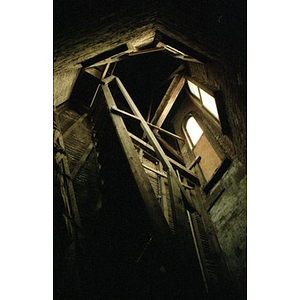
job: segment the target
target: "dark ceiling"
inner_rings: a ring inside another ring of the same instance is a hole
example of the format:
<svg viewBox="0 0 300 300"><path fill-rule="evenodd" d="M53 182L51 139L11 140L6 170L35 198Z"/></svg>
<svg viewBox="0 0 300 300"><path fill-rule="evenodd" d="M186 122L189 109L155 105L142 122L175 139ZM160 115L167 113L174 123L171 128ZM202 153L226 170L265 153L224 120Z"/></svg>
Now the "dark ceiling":
<svg viewBox="0 0 300 300"><path fill-rule="evenodd" d="M162 99L171 81L168 77L178 68L182 61L172 58L169 54L162 52L157 52L135 56L123 61L119 62L115 68L114 75L120 78L122 82L132 98L138 105L141 112L146 119L150 105L152 106L151 111L151 115L152 117L159 103Z"/></svg>

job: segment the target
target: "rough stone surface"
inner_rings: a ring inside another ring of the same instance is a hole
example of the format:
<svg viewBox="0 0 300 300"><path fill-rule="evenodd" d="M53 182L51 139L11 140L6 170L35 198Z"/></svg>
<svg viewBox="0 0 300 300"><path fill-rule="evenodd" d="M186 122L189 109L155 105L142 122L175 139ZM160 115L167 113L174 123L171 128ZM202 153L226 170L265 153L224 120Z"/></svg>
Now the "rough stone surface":
<svg viewBox="0 0 300 300"><path fill-rule="evenodd" d="M234 160L231 166L218 183L212 190L211 193L220 185L224 187L225 191L210 210L211 217L216 229L218 238L222 249L224 251L228 265L234 279L238 286L238 288L241 292L245 291L246 285L246 241L247 237L246 222L247 218L246 217L246 175L243 166L238 160Z"/></svg>

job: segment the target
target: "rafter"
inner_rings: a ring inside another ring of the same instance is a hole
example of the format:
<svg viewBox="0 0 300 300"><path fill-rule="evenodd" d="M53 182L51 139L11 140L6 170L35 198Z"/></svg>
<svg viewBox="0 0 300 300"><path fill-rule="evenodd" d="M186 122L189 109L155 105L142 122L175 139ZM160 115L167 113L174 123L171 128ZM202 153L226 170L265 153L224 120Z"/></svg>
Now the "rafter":
<svg viewBox="0 0 300 300"><path fill-rule="evenodd" d="M175 75L166 93L163 98L154 115L151 121L151 123L157 126L161 127L172 107L181 90L184 85L185 81L185 78L182 73Z"/></svg>

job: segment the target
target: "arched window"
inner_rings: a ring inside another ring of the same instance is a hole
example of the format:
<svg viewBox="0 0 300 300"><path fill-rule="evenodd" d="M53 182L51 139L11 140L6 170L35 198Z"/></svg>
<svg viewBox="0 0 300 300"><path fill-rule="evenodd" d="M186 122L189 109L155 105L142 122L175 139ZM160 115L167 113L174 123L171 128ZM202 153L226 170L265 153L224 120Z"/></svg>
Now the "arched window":
<svg viewBox="0 0 300 300"><path fill-rule="evenodd" d="M195 146L198 141L202 135L203 133L203 131L193 116L191 116L187 119L185 129L186 127L186 131L193 146Z"/></svg>

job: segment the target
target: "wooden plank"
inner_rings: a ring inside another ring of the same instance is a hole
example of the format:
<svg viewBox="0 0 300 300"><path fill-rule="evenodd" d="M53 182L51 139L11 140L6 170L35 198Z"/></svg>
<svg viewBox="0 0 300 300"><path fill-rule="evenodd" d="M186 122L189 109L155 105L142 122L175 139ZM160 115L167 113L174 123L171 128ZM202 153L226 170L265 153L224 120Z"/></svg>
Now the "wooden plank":
<svg viewBox="0 0 300 300"><path fill-rule="evenodd" d="M140 121L140 119L136 116L127 112L116 107L111 107L111 112L114 113L118 114L118 115L127 117Z"/></svg>
<svg viewBox="0 0 300 300"><path fill-rule="evenodd" d="M64 156L61 161L63 166L63 170L64 170L66 176L62 180L60 185L64 188L65 185L66 195L66 199L65 199L70 207L71 208L67 211L73 218L76 224L81 228L81 222L78 208L73 185L70 174L69 165L67 156ZM65 150L63 135L60 134L58 137L58 141L60 146ZM58 129L59 130L60 130L60 126L58 117L54 110L54 120Z"/></svg>
<svg viewBox="0 0 300 300"><path fill-rule="evenodd" d="M171 132L166 130L151 123L147 122L148 125L153 128L157 129L159 131L163 132L172 137L176 139L178 139L182 141L186 141L183 138Z"/></svg>
<svg viewBox="0 0 300 300"><path fill-rule="evenodd" d="M177 168L178 168L182 175L189 179L189 180L198 185L200 184L199 181L199 180L194 173L189 170L184 166L175 160L167 156L167 158L170 162L171 164ZM153 147L136 136L129 132L129 135L133 141L137 143L145 149L155 154L155 151Z"/></svg>
<svg viewBox="0 0 300 300"><path fill-rule="evenodd" d="M158 29L156 32L155 40L158 41L159 41L176 49L185 54L198 60L199 62L206 63L210 62L211 60L209 57L195 50L176 40L171 38L160 31Z"/></svg>
<svg viewBox="0 0 300 300"><path fill-rule="evenodd" d="M73 180L85 162L90 153L94 146L94 144L95 143L91 142L86 150L77 164L72 171L70 177L71 175L71 179Z"/></svg>
<svg viewBox="0 0 300 300"><path fill-rule="evenodd" d="M156 111L151 121L151 123L160 127L163 123L171 109L182 88L183 87L185 82L185 78L182 73L175 75L168 89Z"/></svg>
<svg viewBox="0 0 300 300"><path fill-rule="evenodd" d="M117 113L120 115L121 115L132 118L132 119L141 120L138 117L125 111L120 109L116 107L113 107L111 108L112 112ZM156 130L161 131L174 138L184 141L185 140L181 137L162 128L152 124L148 122L147 123L148 125L153 128L158 129Z"/></svg>
<svg viewBox="0 0 300 300"><path fill-rule="evenodd" d="M144 168L157 174L160 176L165 177L163 178L167 178L167 175L162 172L161 172L150 167L143 163L142 164L142 165Z"/></svg>
<svg viewBox="0 0 300 300"><path fill-rule="evenodd" d="M167 197L166 184L166 180L165 178L161 176L159 179L160 188L161 196L161 205L163 212L164 215L170 227L170 221L168 207ZM160 172L163 173L163 167L161 162L159 161L158 165L159 169Z"/></svg>
<svg viewBox="0 0 300 300"><path fill-rule="evenodd" d="M100 80L101 78L102 72L95 68L86 68L85 71L86 72L98 79Z"/></svg>
<svg viewBox="0 0 300 300"><path fill-rule="evenodd" d="M89 113L84 113L81 117L74 122L63 134L63 139L66 139L72 131L76 128L84 121L88 114Z"/></svg>
<svg viewBox="0 0 300 300"><path fill-rule="evenodd" d="M128 55L131 56L139 55L144 54L156 52L160 51L164 51L165 49L165 47L156 47L154 48L150 48L131 52L130 51Z"/></svg>
<svg viewBox="0 0 300 300"><path fill-rule="evenodd" d="M155 135L158 140L163 146L164 147L171 153L182 163L184 163L181 153L177 151L166 141L160 136L157 134L155 134Z"/></svg>
<svg viewBox="0 0 300 300"><path fill-rule="evenodd" d="M111 108L116 106L115 102L107 84L103 84L102 87L106 100L109 110L110 116L113 122L115 128L123 150L127 158L131 171L141 195L144 202L145 208L148 213L149 217L152 222L153 227L155 231L163 236L167 239L171 234L170 230L166 221L163 215L159 204L148 177L141 163L137 152L132 142L121 116L112 113Z"/></svg>

